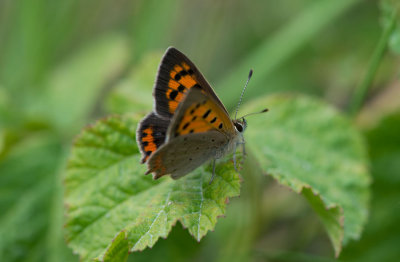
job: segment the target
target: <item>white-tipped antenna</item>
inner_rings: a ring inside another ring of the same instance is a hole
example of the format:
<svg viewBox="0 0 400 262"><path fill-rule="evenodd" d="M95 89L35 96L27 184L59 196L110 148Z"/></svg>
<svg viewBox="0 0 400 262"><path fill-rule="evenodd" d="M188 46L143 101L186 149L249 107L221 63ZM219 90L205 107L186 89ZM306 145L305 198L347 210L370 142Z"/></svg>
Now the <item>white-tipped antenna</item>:
<svg viewBox="0 0 400 262"><path fill-rule="evenodd" d="M241 94L236 110L235 115L235 120L237 119L237 115L239 108L240 105L242 101L244 93L251 78L253 73L253 71L251 68L248 76L248 78L244 87Z"/></svg>

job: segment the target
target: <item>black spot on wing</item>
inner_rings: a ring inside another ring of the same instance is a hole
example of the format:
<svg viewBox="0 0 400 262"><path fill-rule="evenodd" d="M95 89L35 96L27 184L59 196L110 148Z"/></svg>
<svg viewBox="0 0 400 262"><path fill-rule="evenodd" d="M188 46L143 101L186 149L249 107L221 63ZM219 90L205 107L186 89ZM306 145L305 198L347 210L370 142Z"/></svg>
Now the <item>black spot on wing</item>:
<svg viewBox="0 0 400 262"><path fill-rule="evenodd" d="M208 109L204 114L202 117L203 117L203 119L207 118L210 113L211 113L211 109Z"/></svg>
<svg viewBox="0 0 400 262"><path fill-rule="evenodd" d="M185 88L186 89L183 85L179 85L178 90L180 92L184 92Z"/></svg>
<svg viewBox="0 0 400 262"><path fill-rule="evenodd" d="M171 92L169 97L170 97L171 100L175 100L175 99L179 92L175 90Z"/></svg>

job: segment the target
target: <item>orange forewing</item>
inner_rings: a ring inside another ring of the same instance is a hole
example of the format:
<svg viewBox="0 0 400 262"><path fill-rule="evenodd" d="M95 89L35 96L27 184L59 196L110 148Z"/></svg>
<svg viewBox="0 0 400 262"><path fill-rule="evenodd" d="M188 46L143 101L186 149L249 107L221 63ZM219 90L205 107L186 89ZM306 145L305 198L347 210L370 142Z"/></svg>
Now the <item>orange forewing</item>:
<svg viewBox="0 0 400 262"><path fill-rule="evenodd" d="M218 106L213 101L209 99L198 103L194 103L186 109L175 131L176 136L184 135L192 133L200 133L205 132L211 130L218 130L225 133L233 132L232 125L230 120Z"/></svg>

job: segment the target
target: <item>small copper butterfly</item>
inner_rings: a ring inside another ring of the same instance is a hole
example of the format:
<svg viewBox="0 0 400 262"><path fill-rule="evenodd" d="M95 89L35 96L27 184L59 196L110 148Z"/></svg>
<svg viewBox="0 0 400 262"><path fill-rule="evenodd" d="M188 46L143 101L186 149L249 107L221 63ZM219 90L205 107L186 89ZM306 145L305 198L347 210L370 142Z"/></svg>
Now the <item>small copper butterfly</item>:
<svg viewBox="0 0 400 262"><path fill-rule="evenodd" d="M148 169L146 174L153 173L153 178L157 179L169 173L174 180L186 175L209 160L213 160L213 174L211 182L215 174L215 161L230 152L235 152L238 145L242 145L244 150L244 140L243 133L246 128L246 122L244 118L231 120L226 109L204 77L192 62L182 53L171 46L166 51L159 66L158 72L153 90L154 102L154 110L146 116L139 124L137 130L137 142L142 154L142 163L147 163ZM233 157L234 165L236 170L236 152ZM246 86L251 76L251 70Z"/></svg>

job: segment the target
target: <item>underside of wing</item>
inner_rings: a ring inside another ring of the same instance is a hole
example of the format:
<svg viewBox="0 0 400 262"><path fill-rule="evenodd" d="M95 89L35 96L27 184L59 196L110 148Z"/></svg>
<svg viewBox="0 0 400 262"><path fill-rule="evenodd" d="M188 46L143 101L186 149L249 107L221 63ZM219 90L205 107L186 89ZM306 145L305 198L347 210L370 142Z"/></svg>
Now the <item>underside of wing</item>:
<svg viewBox="0 0 400 262"><path fill-rule="evenodd" d="M167 130L170 123L170 119L166 119L161 117L157 115L153 112L149 113L139 124L137 131L136 137L140 150L142 154L142 163L146 162L153 152L154 152L165 142Z"/></svg>
<svg viewBox="0 0 400 262"><path fill-rule="evenodd" d="M212 131L205 133L189 134L175 138L162 146L147 161L149 170L146 174L153 173L153 178L157 179L165 175L170 174L173 179L177 179L189 173L209 160L215 157L217 152L226 145L228 141L226 137L217 131Z"/></svg>
<svg viewBox="0 0 400 262"><path fill-rule="evenodd" d="M191 89L195 87L202 90L207 93L220 105L222 109L226 111L224 107L204 77L196 67L183 53L172 47L168 48L161 61L156 80L154 89L155 107L156 113L164 117L172 117L179 105L183 100L187 92Z"/></svg>

